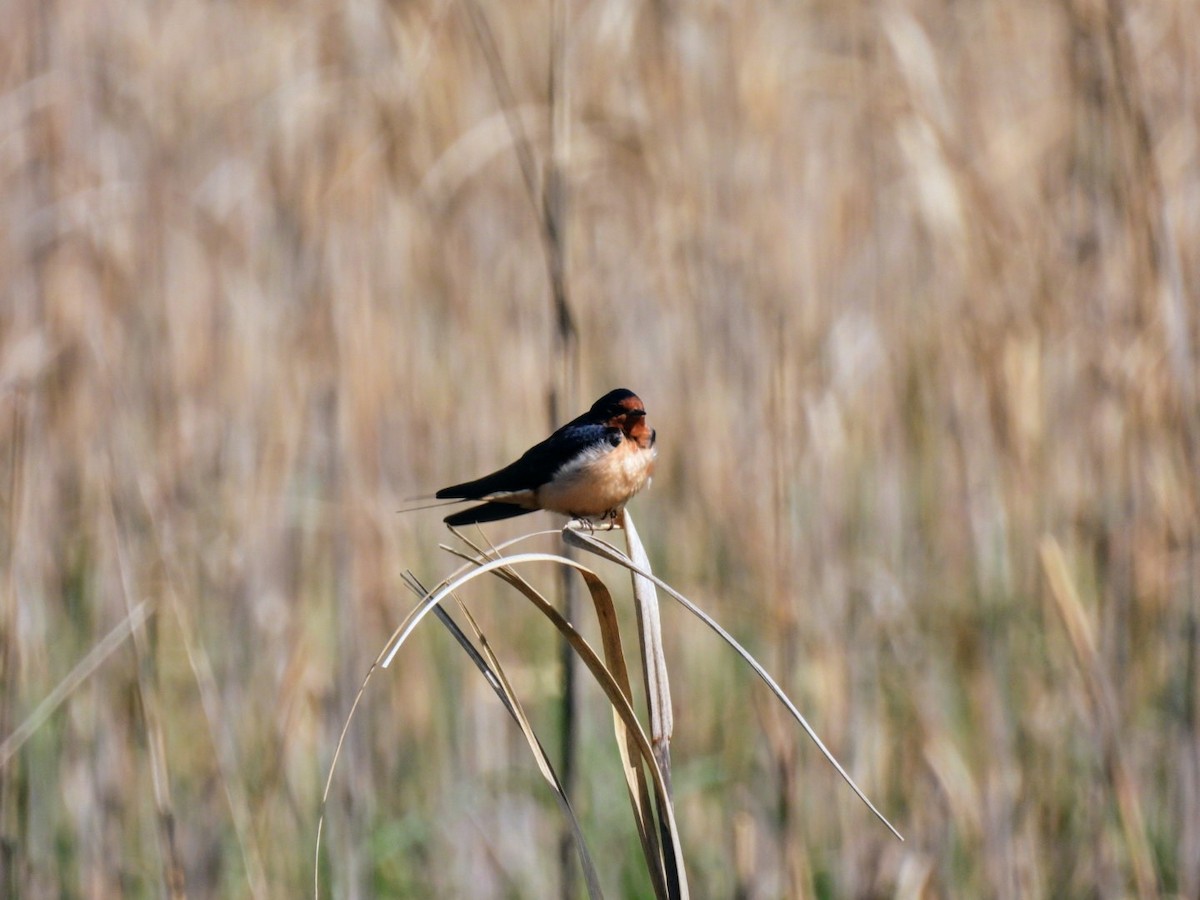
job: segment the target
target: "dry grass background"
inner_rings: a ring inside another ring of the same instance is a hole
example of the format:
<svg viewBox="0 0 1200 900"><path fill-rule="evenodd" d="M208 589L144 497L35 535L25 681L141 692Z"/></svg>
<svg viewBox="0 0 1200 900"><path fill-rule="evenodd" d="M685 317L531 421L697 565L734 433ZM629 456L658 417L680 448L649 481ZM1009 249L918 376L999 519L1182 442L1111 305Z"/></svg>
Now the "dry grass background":
<svg viewBox="0 0 1200 900"><path fill-rule="evenodd" d="M768 664L908 841L892 841L713 637L669 607L665 611L676 701L675 788L693 888L700 897L1200 895L1198 370L1200 242L1200 6L1187 2L611 3L569 4L568 273L580 331L578 409L618 384L643 395L661 439L659 476L633 506L658 573L711 609ZM397 578L409 566L430 583L449 568L437 512L395 515L405 498L487 470L546 432L554 328L538 232L483 54L458 0L327 3L21 0L8 6L0 59L0 619L5 737L143 600L152 612L137 647L127 640L88 675L0 771L4 894L29 897L158 895L174 858L189 896L301 896L308 888L320 782L354 690L389 629L413 603ZM499 704L433 624L369 696L335 783L323 879L336 896L550 896L559 816ZM602 700L584 689L581 816L612 896L646 896ZM483 5L536 153L548 155L549 3ZM505 594L476 593L476 609L551 733L558 657L550 630Z"/></svg>

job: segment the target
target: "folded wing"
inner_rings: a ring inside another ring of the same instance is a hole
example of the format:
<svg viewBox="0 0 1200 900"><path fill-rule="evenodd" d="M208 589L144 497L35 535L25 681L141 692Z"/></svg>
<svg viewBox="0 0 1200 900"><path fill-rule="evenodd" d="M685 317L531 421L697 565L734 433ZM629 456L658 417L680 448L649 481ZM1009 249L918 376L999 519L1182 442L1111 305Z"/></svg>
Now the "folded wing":
<svg viewBox="0 0 1200 900"><path fill-rule="evenodd" d="M435 493L438 499L488 500L488 504L447 516L445 522L454 525L500 520L536 510L535 491L551 480L557 472L583 454L600 446L611 446L612 433L620 431L601 424L580 424L577 420L561 428L544 441L531 448L512 464L481 478L444 488Z"/></svg>

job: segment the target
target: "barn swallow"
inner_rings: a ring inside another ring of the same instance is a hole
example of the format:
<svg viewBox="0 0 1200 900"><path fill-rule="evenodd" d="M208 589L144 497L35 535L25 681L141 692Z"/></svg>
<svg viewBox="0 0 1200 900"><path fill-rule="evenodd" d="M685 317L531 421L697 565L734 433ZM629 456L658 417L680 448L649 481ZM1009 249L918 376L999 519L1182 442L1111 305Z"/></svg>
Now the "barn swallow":
<svg viewBox="0 0 1200 900"><path fill-rule="evenodd" d="M649 484L654 467L656 432L646 424L644 403L630 390L616 389L603 396L584 414L566 424L504 468L476 480L443 488L436 493L438 499L483 500L483 504L447 516L443 521L453 526L500 520L543 509L567 515L574 519L616 519L632 496Z"/></svg>

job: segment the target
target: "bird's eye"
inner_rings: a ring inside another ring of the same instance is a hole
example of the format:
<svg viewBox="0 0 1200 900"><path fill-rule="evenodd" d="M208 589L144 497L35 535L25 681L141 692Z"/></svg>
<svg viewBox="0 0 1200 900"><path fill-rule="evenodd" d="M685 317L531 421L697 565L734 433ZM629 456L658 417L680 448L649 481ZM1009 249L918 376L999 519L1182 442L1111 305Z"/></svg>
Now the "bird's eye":
<svg viewBox="0 0 1200 900"><path fill-rule="evenodd" d="M608 440L612 446L616 446L620 444L623 436L620 429L609 429Z"/></svg>

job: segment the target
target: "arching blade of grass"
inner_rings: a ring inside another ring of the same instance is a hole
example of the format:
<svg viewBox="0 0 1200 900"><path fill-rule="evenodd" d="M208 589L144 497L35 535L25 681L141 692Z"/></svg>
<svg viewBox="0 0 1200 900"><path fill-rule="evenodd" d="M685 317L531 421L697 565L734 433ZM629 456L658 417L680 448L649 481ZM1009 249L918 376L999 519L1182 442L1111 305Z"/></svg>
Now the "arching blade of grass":
<svg viewBox="0 0 1200 900"><path fill-rule="evenodd" d="M491 686L524 735L540 772L549 784L562 812L569 822L582 867L589 898L603 898L595 867L580 824L560 779L500 664L478 624L457 593L454 597L480 645L478 649L441 605L434 607L434 613L454 637ZM420 599L429 593L410 572L405 574L405 582Z"/></svg>
<svg viewBox="0 0 1200 900"><path fill-rule="evenodd" d="M653 748L656 760L663 774L669 797L671 790L670 741L673 729L673 715L665 653L662 642L661 620L657 594L654 583L636 572L630 572L641 657L643 681ZM627 510L622 512L620 522L623 528L630 557L641 567L649 572L650 564L631 516ZM663 857L668 865L671 861L671 857Z"/></svg>
<svg viewBox="0 0 1200 900"><path fill-rule="evenodd" d="M564 540L628 569L650 580L673 597L730 645L768 686L793 716L829 762L858 796L884 825L902 842L903 837L866 796L823 742L794 704L760 663L746 650L717 622L694 603L649 571L636 565L618 549L586 532L569 526L563 529Z"/></svg>
<svg viewBox="0 0 1200 900"><path fill-rule="evenodd" d="M628 694L627 677L624 690L585 639L550 604L520 578L513 579L515 567L533 562L548 562L571 567L580 572L596 603L612 608L611 597L601 579L586 566L560 556L542 553L527 553L493 559L478 559L463 567L472 571L460 572L445 580L412 611L395 631L368 672L350 710L334 753L322 798L322 812L318 823L314 860L314 896L319 895L319 858L325 806L337 763L349 726L370 679L377 668L386 668L423 618L445 598L481 575L509 570L509 575L500 574L529 597L571 644L606 695L623 730L618 742L622 748L631 747L649 769L655 793L655 801L662 817L662 831L669 836L675 878L667 880L662 859L647 861L658 896L688 900L688 893L677 829L662 773L657 765L651 745L635 716ZM637 800L639 776L629 774L630 768L641 772L640 765L625 762L636 815L644 821L648 803ZM653 822L639 821L639 831L655 832Z"/></svg>
<svg viewBox="0 0 1200 900"><path fill-rule="evenodd" d="M659 764L670 789L670 742L673 730L673 713L670 694L668 671L662 644L661 620L656 590L653 581L632 570L631 577L642 654L643 676L650 721L651 737ZM650 564L631 516L626 509L623 515L623 526L630 558L640 567L650 572Z"/></svg>
<svg viewBox="0 0 1200 900"><path fill-rule="evenodd" d="M550 784L556 799L571 825L590 897L603 897L597 874L580 825L559 778L501 668L476 622L456 594L455 598L484 649L482 654L440 604L433 606L434 613L453 636L492 687L507 710L518 724L526 738L540 771ZM365 676L341 730L324 789L317 831L314 861L314 897L319 897L319 857L324 818L324 809L338 759L355 713L372 675L379 666L382 651ZM402 580L422 600L431 595L409 571ZM449 578L440 582L435 591L440 590L448 584ZM455 575L473 568L472 564L461 567Z"/></svg>
<svg viewBox="0 0 1200 900"><path fill-rule="evenodd" d="M614 709L614 730L642 848L657 897L678 897L678 857L675 853L664 855L658 833L669 820L661 812L656 829L654 809L637 748L628 730ZM601 633L607 668L632 710L632 690L620 637L618 622L610 593L600 580L589 578L585 573L584 577L593 600ZM496 573L541 608L557 610L513 569L498 569ZM485 554L462 534L455 531L457 536L480 553L480 558L499 558L496 551ZM679 847L675 835L663 832L663 840L674 848ZM662 797L669 801L668 783L664 772Z"/></svg>

